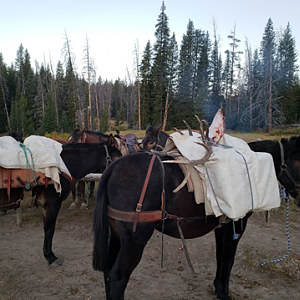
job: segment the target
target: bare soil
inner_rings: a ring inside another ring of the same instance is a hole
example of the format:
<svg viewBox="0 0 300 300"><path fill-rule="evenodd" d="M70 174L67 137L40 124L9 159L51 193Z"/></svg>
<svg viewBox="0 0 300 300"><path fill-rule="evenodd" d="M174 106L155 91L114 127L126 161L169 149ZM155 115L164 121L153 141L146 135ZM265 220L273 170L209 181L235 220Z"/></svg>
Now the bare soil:
<svg viewBox="0 0 300 300"><path fill-rule="evenodd" d="M16 225L16 213L13 209L0 216L0 300L17 299L45 299L49 300L66 299L105 299L105 293L102 273L94 271L92 267L92 245L93 241L92 226L94 200L93 198L87 210L69 210L70 200L65 201L59 214L53 244L53 252L62 260L63 265L59 267L50 267L42 255L43 237L42 213L40 208L24 209L22 226ZM246 231L240 242L231 276L230 291L233 299L270 299L274 300L293 299L300 299L300 209L290 204L290 225L291 251L285 260L260 266L264 261L283 257L287 251L286 218L286 206L284 202L281 207L270 214L269 222L265 223L265 215L261 213L256 213L251 217ZM126 300L155 299L173 299L180 300L203 299L215 299L213 285L214 276L216 269L214 236L213 232L201 238L187 241L187 246L193 266L198 275L193 276L189 268L184 254L181 250L181 241L164 236L164 255L163 268L161 267L162 247L162 235L155 232L146 248L141 262L132 275L125 294Z"/></svg>

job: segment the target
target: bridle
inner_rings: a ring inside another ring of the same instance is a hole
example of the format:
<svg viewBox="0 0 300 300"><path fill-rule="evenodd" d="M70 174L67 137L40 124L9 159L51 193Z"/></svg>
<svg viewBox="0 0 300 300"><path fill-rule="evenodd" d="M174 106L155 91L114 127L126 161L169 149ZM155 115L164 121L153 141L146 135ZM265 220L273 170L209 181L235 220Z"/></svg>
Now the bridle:
<svg viewBox="0 0 300 300"><path fill-rule="evenodd" d="M108 148L106 144L104 144L104 146L106 154L106 168L107 168L109 164L113 162L113 161L109 153ZM79 138L77 142L78 143L86 143L86 134L84 131L83 133Z"/></svg>
<svg viewBox="0 0 300 300"><path fill-rule="evenodd" d="M290 181L294 187L292 190L287 190L287 191L289 194L295 192L299 192L300 190L300 186L293 178L288 170L287 166L285 162L284 155L284 151L282 143L279 142L280 149L281 161L280 171L278 175L279 179L281 176L282 178L283 172Z"/></svg>

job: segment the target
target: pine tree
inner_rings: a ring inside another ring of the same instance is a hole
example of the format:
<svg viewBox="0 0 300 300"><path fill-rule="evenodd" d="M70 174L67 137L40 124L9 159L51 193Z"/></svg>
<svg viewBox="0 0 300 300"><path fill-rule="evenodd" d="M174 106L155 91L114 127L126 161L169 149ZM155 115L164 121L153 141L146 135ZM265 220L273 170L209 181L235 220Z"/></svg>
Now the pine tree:
<svg viewBox="0 0 300 300"><path fill-rule="evenodd" d="M64 133L65 132L71 132L72 130L69 125L67 120L67 116L65 110L63 110L61 114L60 121L60 132Z"/></svg>
<svg viewBox="0 0 300 300"><path fill-rule="evenodd" d="M178 79L178 47L176 39L174 32L170 40L170 60L169 71L170 77L168 89L167 100L166 98L164 117L164 121L163 125L166 127L162 129L164 130L169 130L174 127L171 125L176 121L175 107L176 95L177 91Z"/></svg>
<svg viewBox="0 0 300 300"><path fill-rule="evenodd" d="M196 33L197 40L199 44L199 48L200 52L198 56L196 67L196 72L194 82L195 89L194 104L194 114L206 118L209 116L204 114L204 104L208 101L209 95L210 68L209 56L210 54L211 44L208 32L205 33L199 29ZM193 118L194 122L195 126L197 121Z"/></svg>
<svg viewBox="0 0 300 300"><path fill-rule="evenodd" d="M152 114L153 88L152 65L152 49L150 41L148 41L145 48L143 53L142 58L140 69L141 83L141 126L145 129L148 123L153 123Z"/></svg>
<svg viewBox="0 0 300 300"><path fill-rule="evenodd" d="M187 30L185 35L183 35L180 51L179 57L178 76L178 94L176 103L175 107L176 111L177 121L174 126L181 128L183 124L183 120L186 120L188 123L193 114L193 85L194 67L193 63L194 55L193 51L194 49L194 24L190 19L187 26Z"/></svg>
<svg viewBox="0 0 300 300"><path fill-rule="evenodd" d="M8 131L11 132L10 126L10 122L8 108L8 88L6 84L7 71L6 66L4 63L2 53L0 53L0 132Z"/></svg>
<svg viewBox="0 0 300 300"><path fill-rule="evenodd" d="M207 104L206 115L209 117L213 117L218 109L223 106L224 97L222 96L221 87L222 62L222 58L220 53L219 52L219 37L217 36L216 29L216 25L214 22L214 28L213 45L211 53L211 69L212 67L211 76L211 101Z"/></svg>
<svg viewBox="0 0 300 300"><path fill-rule="evenodd" d="M106 105L105 104L103 112L101 116L100 127L100 131L104 133L108 131L109 129L109 118L108 109Z"/></svg>
<svg viewBox="0 0 300 300"><path fill-rule="evenodd" d="M153 91L154 95L152 109L153 107L153 124L158 124L162 123L162 118L170 79L169 69L170 57L170 36L169 31L168 18L165 12L166 8L163 0L161 8L161 12L158 18L158 22L156 25L156 29L155 33L156 41L153 49L154 61L152 70L153 78Z"/></svg>
<svg viewBox="0 0 300 300"><path fill-rule="evenodd" d="M65 79L66 97L66 111L68 123L71 127L71 128L75 128L77 124L75 122L75 115L77 108L77 104L76 106L77 101L76 94L77 86L76 81L76 77L73 68L72 62L70 60L67 66Z"/></svg>
<svg viewBox="0 0 300 300"><path fill-rule="evenodd" d="M43 121L40 132L41 134L50 133L57 130L57 121L56 117L55 104L54 95L52 94L50 94L47 103L44 116Z"/></svg>
<svg viewBox="0 0 300 300"><path fill-rule="evenodd" d="M278 59L277 57L278 64L277 68L278 80L279 84L278 84L278 90L279 94L287 90L293 86L295 79L295 74L298 68L296 64L297 60L297 55L296 48L295 39L292 35L291 27L289 22L281 37L279 41L278 52Z"/></svg>
<svg viewBox="0 0 300 300"><path fill-rule="evenodd" d="M272 129L273 115L273 105L274 107L273 99L274 89L273 91L274 68L275 63L274 59L276 47L275 38L275 34L271 18L269 18L265 28L261 44L260 54L262 59L262 70L264 78L264 82L265 88L263 97L266 97L268 100L266 107L263 103L262 107L262 112L265 117L265 125L267 125L269 133ZM265 112L264 106L267 110Z"/></svg>

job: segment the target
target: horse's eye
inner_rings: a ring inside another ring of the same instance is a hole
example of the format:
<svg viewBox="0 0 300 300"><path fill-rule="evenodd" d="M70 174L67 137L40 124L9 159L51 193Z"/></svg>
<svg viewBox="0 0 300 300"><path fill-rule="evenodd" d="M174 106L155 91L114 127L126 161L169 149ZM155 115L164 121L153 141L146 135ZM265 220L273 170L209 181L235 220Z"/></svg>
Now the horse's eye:
<svg viewBox="0 0 300 300"><path fill-rule="evenodd" d="M149 144L152 145L156 142L153 141L150 141Z"/></svg>

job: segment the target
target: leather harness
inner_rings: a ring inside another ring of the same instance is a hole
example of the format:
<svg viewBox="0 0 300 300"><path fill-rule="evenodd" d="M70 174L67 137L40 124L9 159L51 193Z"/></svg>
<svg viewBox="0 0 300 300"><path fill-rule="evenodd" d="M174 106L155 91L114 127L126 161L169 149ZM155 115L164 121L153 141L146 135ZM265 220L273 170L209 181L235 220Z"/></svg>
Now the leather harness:
<svg viewBox="0 0 300 300"><path fill-rule="evenodd" d="M165 212L165 197L164 182L163 178L163 186L161 196L161 210L149 211L141 211L144 198L149 181L155 159L158 158L160 162L163 169L164 174L164 168L162 163L159 157L155 154L153 154L151 159L149 165L147 173L139 200L136 207L136 211L128 212L130 211L124 211L113 208L109 205L107 205L107 213L110 218L120 221L127 222L133 222L133 232L137 231L136 230L137 223L144 223L162 221L167 219L176 220L182 220L183 218L175 215L169 214Z"/></svg>

